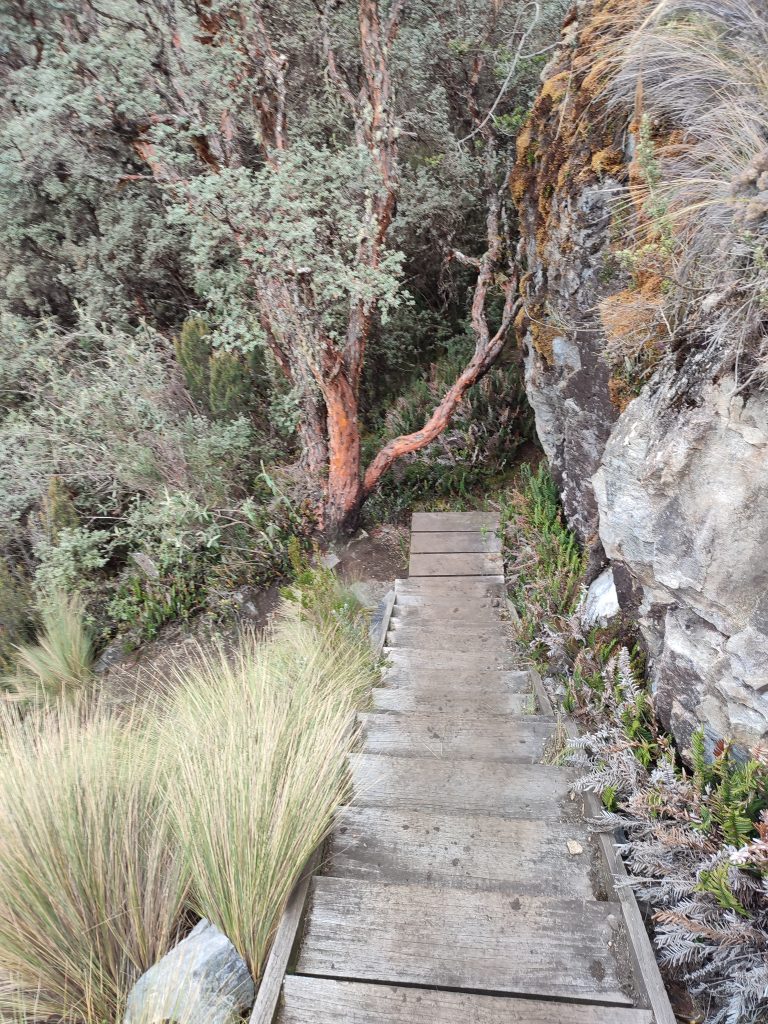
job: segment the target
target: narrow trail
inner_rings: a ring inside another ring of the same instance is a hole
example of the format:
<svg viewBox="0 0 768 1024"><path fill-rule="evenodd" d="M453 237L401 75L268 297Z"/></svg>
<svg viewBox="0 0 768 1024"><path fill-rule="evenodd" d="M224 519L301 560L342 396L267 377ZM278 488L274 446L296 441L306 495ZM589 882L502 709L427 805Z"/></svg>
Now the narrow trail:
<svg viewBox="0 0 768 1024"><path fill-rule="evenodd" d="M600 841L589 833L580 801L570 797L570 770L540 764L545 743L555 729L555 718L537 702L533 675L517 667L504 616L502 565L496 519L483 513L414 514L409 579L398 581L385 651L389 662L382 687L374 691L374 712L364 715L363 749L352 758L355 797L331 838L321 874L314 878L293 969L284 979L277 1021L284 1024L650 1024L667 1016L654 1015L622 905L601 857Z"/></svg>

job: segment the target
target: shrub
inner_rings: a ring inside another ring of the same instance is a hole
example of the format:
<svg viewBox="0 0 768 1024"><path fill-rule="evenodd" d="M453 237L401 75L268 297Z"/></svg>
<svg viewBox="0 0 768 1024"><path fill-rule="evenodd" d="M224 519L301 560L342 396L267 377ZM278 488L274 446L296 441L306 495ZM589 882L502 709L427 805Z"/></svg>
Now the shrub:
<svg viewBox="0 0 768 1024"><path fill-rule="evenodd" d="M4 680L13 700L26 702L43 703L78 695L89 687L92 680L93 647L90 632L86 625L84 604L78 595L67 596L62 591L54 591L43 604L40 616L40 630L36 642L17 646L15 671Z"/></svg>
<svg viewBox="0 0 768 1024"><path fill-rule="evenodd" d="M82 594L100 640L112 634L116 621L130 642L153 636L166 620L188 617L200 608L226 604L225 590L242 583L258 584L278 575L287 568L287 537L307 532L306 509L294 506L260 467L260 460L276 456L249 418L235 413L239 390L227 352L208 353L217 382L220 419L212 421L192 408L166 339L148 328L109 332L85 320L71 334L45 323L36 330L8 318L0 321L0 356L8 358L0 382L13 398L0 422L0 551L25 586L44 594L55 589ZM18 642L23 623L14 624L11 639ZM17 349L29 350L34 358L20 359ZM143 572L140 564L156 566L156 573Z"/></svg>
<svg viewBox="0 0 768 1024"><path fill-rule="evenodd" d="M184 323L175 343L176 356L191 396L201 410L208 412L216 419L236 419L243 415L255 415L268 399L268 388L264 388L264 374L257 375L261 354L257 349L245 355L214 347L213 337L205 321L199 318L190 318Z"/></svg>
<svg viewBox="0 0 768 1024"><path fill-rule="evenodd" d="M521 619L526 640L545 650L543 625L554 626L573 612L580 598L584 567L584 556L575 537L565 523L556 486L543 462L535 471L527 464L522 467L516 485L502 496L500 515L508 580L512 583L510 597Z"/></svg>
<svg viewBox="0 0 768 1024"><path fill-rule="evenodd" d="M8 709L0 709L0 963L9 982L0 993L0 1016L39 1020L85 1021L94 1024L121 1019L129 987L175 942L187 884L173 847L167 805L163 799L157 753L139 722L116 718L101 708L87 716L81 705L75 704L44 713L32 712L22 721Z"/></svg>

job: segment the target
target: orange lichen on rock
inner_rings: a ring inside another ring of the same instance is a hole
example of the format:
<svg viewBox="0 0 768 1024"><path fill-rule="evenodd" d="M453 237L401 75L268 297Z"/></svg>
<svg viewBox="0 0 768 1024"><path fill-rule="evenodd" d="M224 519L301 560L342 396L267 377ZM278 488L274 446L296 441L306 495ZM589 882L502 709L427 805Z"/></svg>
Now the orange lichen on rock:
<svg viewBox="0 0 768 1024"><path fill-rule="evenodd" d="M540 320L531 318L529 326L529 332L534 349L540 354L547 364L552 365L554 361L553 343L555 338L562 332L552 325Z"/></svg>
<svg viewBox="0 0 768 1024"><path fill-rule="evenodd" d="M627 380L621 377L616 376L610 378L608 382L608 391L610 400L620 413L624 411L632 400L636 396L636 392Z"/></svg>
<svg viewBox="0 0 768 1024"><path fill-rule="evenodd" d="M599 150L593 154L590 164L592 171L600 175L609 174L617 176L623 172L625 164L624 153L613 145Z"/></svg>
<svg viewBox="0 0 768 1024"><path fill-rule="evenodd" d="M568 93L572 75L571 70L565 70L544 81L540 93L540 99L548 98L553 104L558 104Z"/></svg>

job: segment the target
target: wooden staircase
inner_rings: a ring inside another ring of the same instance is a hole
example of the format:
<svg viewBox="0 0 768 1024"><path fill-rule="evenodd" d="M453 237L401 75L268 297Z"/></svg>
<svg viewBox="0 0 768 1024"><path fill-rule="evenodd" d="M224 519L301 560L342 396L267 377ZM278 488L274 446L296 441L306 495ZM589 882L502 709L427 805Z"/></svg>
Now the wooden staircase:
<svg viewBox="0 0 768 1024"><path fill-rule="evenodd" d="M398 581L385 649L389 665L373 700L374 711L364 715L363 749L351 759L355 802L345 808L327 849L321 873L313 879L292 973L285 977L276 1019L281 1024L647 1024L671 1022L658 996L658 980L645 977L626 916L626 896L618 898L597 839L587 831L581 802L570 797L570 770L540 764L545 743L556 726L549 708L538 704L532 674L518 667L508 639L500 548L495 517L480 513L414 515L409 580Z"/></svg>

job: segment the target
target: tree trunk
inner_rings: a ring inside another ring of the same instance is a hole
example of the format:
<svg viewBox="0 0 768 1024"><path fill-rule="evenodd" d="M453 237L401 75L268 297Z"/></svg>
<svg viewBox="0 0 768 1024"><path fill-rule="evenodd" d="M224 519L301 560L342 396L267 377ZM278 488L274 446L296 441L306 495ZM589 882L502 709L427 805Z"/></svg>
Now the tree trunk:
<svg viewBox="0 0 768 1024"><path fill-rule="evenodd" d="M300 416L297 426L301 449L300 467L308 475L320 496L324 491L324 479L328 462L327 417L325 403L321 395L311 391L302 395Z"/></svg>
<svg viewBox="0 0 768 1024"><path fill-rule="evenodd" d="M357 396L343 371L339 371L330 379L324 382L323 389L327 413L328 444L329 448L327 501L325 511L324 532L330 536L352 531L357 524L363 497L360 469L360 439Z"/></svg>

